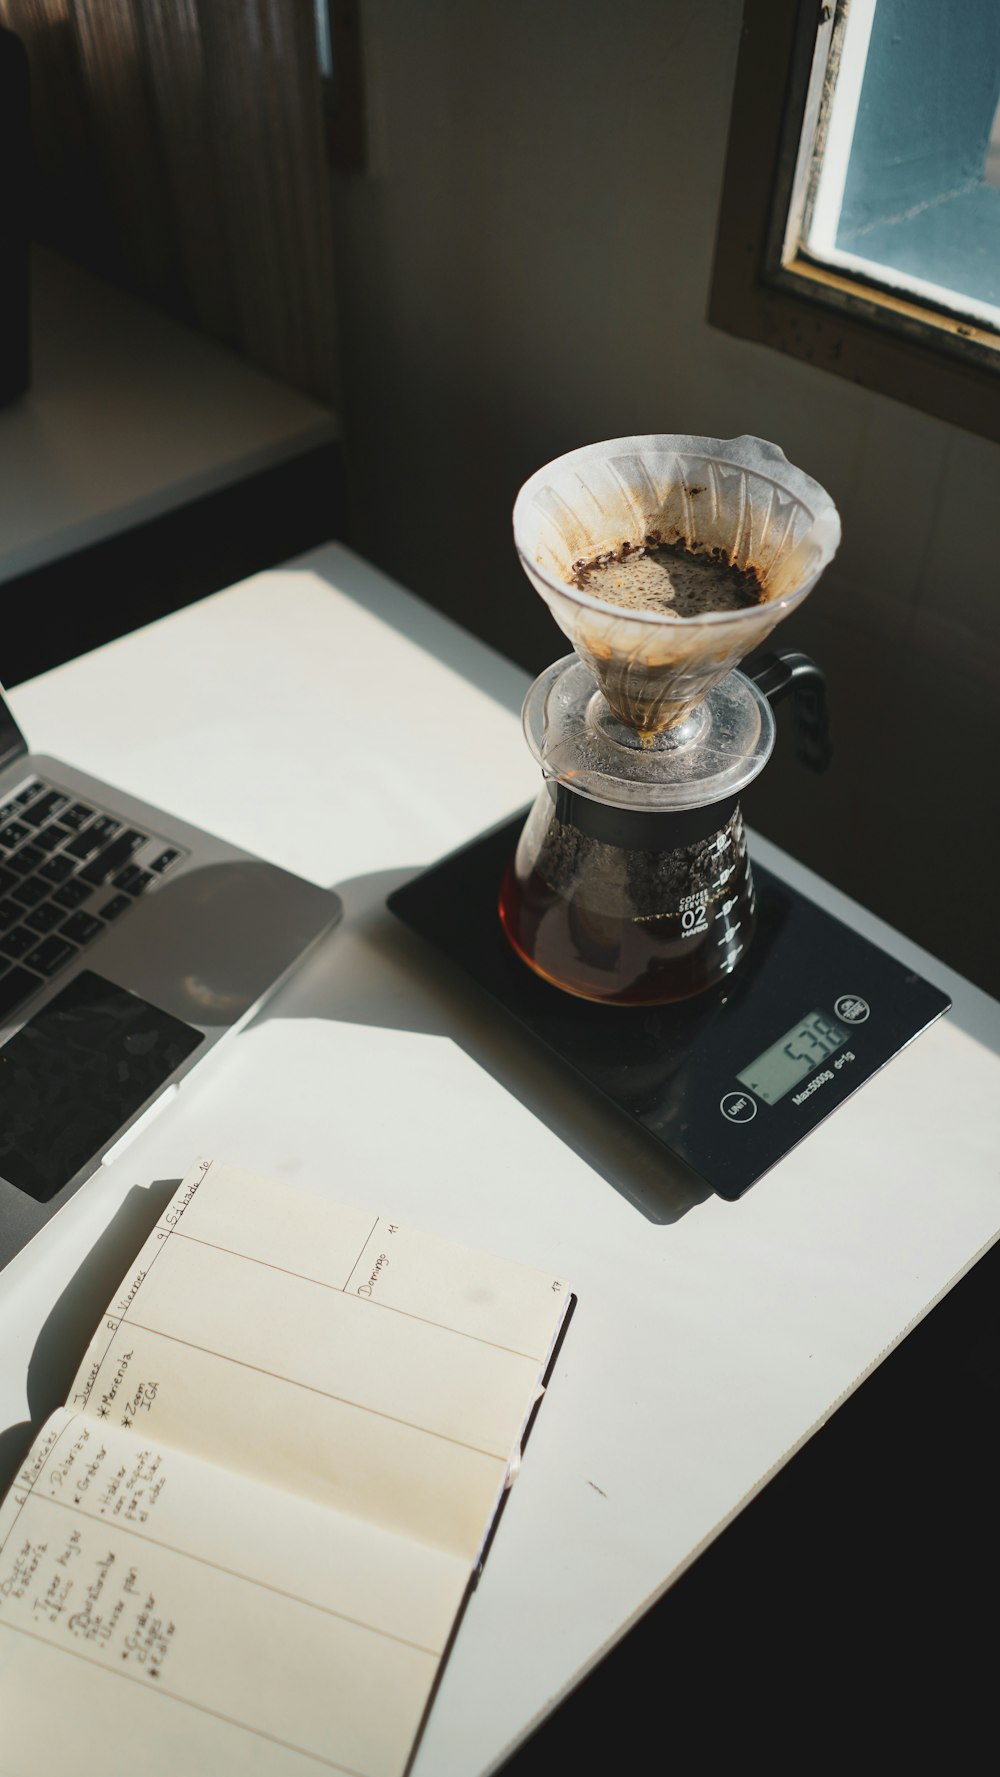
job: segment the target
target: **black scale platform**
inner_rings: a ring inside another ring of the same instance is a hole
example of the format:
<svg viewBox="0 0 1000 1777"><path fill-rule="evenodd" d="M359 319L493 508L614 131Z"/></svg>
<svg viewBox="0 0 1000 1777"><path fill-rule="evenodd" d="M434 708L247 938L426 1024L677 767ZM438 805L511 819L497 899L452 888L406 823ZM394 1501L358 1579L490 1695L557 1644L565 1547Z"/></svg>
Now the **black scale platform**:
<svg viewBox="0 0 1000 1777"><path fill-rule="evenodd" d="M531 1035L599 1092L610 1105L725 1199L736 1199L951 1004L948 996L754 862L758 928L747 955L724 984L689 1000L650 1008L603 1006L564 993L537 977L510 949L496 914L499 884L527 813L525 809L412 879L387 897L390 910L461 968ZM827 1033L820 1043L808 1031Z"/></svg>

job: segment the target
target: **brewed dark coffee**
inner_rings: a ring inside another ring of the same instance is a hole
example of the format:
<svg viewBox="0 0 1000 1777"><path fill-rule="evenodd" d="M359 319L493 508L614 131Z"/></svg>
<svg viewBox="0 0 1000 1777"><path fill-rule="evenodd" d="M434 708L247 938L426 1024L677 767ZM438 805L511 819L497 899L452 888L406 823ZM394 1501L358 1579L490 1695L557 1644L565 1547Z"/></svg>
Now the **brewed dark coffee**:
<svg viewBox="0 0 1000 1777"><path fill-rule="evenodd" d="M563 820L556 814L554 798L544 790L530 815L500 889L499 910L504 932L519 955L543 978L579 997L620 1005L655 1004L696 994L731 972L750 942L754 921L754 892L739 807L718 830L695 842L668 850L646 850L605 843L582 831L571 811L578 798L561 797Z"/></svg>

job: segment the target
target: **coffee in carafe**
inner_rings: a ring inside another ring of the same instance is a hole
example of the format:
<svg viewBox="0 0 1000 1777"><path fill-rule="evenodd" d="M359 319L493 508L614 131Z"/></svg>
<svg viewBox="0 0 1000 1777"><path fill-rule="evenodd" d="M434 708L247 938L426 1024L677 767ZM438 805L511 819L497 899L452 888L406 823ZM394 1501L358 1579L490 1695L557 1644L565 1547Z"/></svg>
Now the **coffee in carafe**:
<svg viewBox="0 0 1000 1777"><path fill-rule="evenodd" d="M502 926L515 950L543 978L581 997L619 1004L659 1003L696 994L733 969L748 945L754 928L755 902L741 814L737 804L725 819L714 809L709 819L723 822L701 838L693 834L709 822L659 816L659 830L630 834L619 820L595 837L592 805L551 783L537 800L501 884L499 907Z"/></svg>

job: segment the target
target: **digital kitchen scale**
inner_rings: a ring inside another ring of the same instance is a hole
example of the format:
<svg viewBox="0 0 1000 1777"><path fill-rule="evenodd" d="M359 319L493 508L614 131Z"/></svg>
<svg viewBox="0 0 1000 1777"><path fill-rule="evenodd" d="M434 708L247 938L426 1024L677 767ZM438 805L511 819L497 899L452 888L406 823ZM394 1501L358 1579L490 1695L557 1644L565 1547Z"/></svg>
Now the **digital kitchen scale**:
<svg viewBox="0 0 1000 1777"><path fill-rule="evenodd" d="M575 997L543 981L515 954L503 933L496 908L499 884L525 822L525 809L391 892L387 904L394 914L464 970L535 1038L724 1199L735 1200L906 1045L950 1007L950 997L754 862L758 926L747 956L724 983L690 999L652 1007L605 1006Z"/></svg>

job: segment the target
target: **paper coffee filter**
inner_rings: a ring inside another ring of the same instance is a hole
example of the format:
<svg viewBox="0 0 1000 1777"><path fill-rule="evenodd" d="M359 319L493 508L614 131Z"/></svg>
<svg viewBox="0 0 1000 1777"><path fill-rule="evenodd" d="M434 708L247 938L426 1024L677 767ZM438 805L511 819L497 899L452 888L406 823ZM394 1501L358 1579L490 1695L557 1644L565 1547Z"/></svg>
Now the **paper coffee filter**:
<svg viewBox="0 0 1000 1777"><path fill-rule="evenodd" d="M789 462L778 446L748 435L727 441L687 435L650 435L610 440L577 449L544 466L523 485L514 504L514 543L529 579L593 675L615 715L645 738L674 726L803 600L835 553L840 539L840 516L825 489ZM635 546L651 535L703 552L720 550L733 566L754 571L765 594L758 606L689 618L612 606L567 583L577 565L627 542Z"/></svg>

